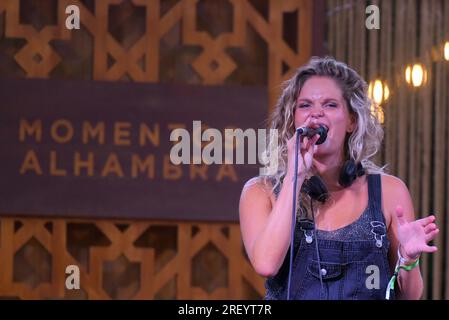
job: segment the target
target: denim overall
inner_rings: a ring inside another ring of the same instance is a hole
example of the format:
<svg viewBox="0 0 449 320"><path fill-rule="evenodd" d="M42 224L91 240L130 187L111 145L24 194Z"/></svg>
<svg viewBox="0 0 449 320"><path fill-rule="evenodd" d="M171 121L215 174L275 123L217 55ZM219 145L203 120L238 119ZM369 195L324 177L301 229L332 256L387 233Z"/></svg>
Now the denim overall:
<svg viewBox="0 0 449 320"><path fill-rule="evenodd" d="M367 175L369 197L368 206L358 219L345 227L332 231L317 230L317 236L315 234L312 221L300 219L296 220L293 265L290 294L290 299L366 299L385 299L385 293L391 274L388 258L388 253L390 244L387 238L385 221L381 207L381 175ZM265 300L287 299L287 290L290 254L290 247L282 266L276 275L267 279L265 283L266 291ZM315 242L318 237L320 268L318 261ZM320 272L322 276L323 286L321 288ZM394 299L394 291L392 295L390 299ZM274 194L279 194L279 188Z"/></svg>

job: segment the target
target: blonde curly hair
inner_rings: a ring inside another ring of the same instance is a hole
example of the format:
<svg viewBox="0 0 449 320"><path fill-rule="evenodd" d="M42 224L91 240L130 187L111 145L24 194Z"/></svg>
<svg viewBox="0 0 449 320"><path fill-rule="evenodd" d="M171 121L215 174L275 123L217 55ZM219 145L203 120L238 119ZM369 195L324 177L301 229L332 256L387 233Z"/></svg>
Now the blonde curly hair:
<svg viewBox="0 0 449 320"><path fill-rule="evenodd" d="M341 89L349 110L350 114L354 115L357 123L355 130L347 136L344 149L345 157L363 165L366 173L382 173L383 169L372 162L370 158L378 152L383 138L383 130L377 118L371 112L371 102L367 94L367 84L358 73L344 63L337 61L331 57L312 57L307 64L297 69L295 75L284 83L282 92L270 120L270 129L277 129L277 141L271 138L268 142L266 157L270 160L272 156L277 158L278 168L277 172L264 178L274 178L273 189L278 186L285 173L287 161L287 141L295 134L294 113L299 94L306 81L313 76L322 76L334 79ZM274 155L269 153L275 151Z"/></svg>

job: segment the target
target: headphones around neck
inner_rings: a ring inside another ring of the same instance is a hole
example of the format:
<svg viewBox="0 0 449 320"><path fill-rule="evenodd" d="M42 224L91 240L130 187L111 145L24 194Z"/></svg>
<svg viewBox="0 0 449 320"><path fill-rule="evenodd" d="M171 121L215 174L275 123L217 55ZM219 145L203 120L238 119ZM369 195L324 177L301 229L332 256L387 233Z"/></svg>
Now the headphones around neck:
<svg viewBox="0 0 449 320"><path fill-rule="evenodd" d="M309 195L313 199L322 203L325 203L329 196L328 190L324 182L318 175L315 175L305 181L304 182L301 191ZM345 162L340 172L339 183L342 187L346 188L352 185L352 183L360 176L362 176L366 173L361 163L356 164L354 160L350 159Z"/></svg>

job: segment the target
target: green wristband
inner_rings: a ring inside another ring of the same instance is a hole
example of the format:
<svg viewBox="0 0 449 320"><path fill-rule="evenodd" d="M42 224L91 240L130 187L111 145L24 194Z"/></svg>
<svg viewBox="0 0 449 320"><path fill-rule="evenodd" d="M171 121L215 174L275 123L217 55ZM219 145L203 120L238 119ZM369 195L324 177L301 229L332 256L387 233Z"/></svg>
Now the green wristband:
<svg viewBox="0 0 449 320"><path fill-rule="evenodd" d="M398 261L396 265L394 273L389 282L387 286L386 293L386 299L389 300L390 294L390 290L394 290L395 283L397 279L400 269L402 269L406 271L410 271L411 270L419 265L419 259L420 261L419 257L415 262L410 265L400 265L400 258Z"/></svg>
<svg viewBox="0 0 449 320"><path fill-rule="evenodd" d="M413 269L414 268L419 265L419 259L420 261L419 257L415 262L410 265L399 265L397 268L399 272L399 269L403 269L407 271L409 271Z"/></svg>

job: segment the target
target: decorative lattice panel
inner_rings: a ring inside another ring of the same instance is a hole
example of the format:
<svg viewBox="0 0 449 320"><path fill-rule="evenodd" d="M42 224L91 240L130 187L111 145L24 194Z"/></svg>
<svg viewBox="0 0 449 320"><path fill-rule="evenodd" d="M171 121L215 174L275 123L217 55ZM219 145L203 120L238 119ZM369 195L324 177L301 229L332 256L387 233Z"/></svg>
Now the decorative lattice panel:
<svg viewBox="0 0 449 320"><path fill-rule="evenodd" d="M113 81L126 80L149 82L179 82L212 84L235 83L268 85L271 103L276 99L280 84L294 69L308 60L312 49L312 0L219 0L215 1L185 0L176 1L134 0L58 0L3 0L0 5L0 16L4 25L1 49L6 57L1 67L5 73L29 77L56 78L76 78ZM81 30L68 30L65 26L67 15L64 10L70 5L77 5L80 10Z"/></svg>
<svg viewBox="0 0 449 320"><path fill-rule="evenodd" d="M2 259L0 266L0 296L24 299L48 298L105 299L182 299L202 298L226 299L260 298L264 294L263 279L256 275L246 258L241 243L240 230L238 224L179 223L171 222L103 221L83 221L79 220L2 218L0 226L0 255ZM66 269L70 265L79 266L81 290L68 290L65 285Z"/></svg>
<svg viewBox="0 0 449 320"><path fill-rule="evenodd" d="M270 107L274 105L282 81L288 77L295 68L308 60L312 49L312 0L67 0L0 0L0 74L15 77L168 83L264 85L268 87ZM137 221L42 219L20 218L4 212L8 217L0 218L0 296L20 299L49 298L102 299L154 298L158 299L181 298L260 298L263 294L263 279L256 275L245 257L238 224L193 223L158 221ZM65 269L67 265L78 265L81 272L81 290L65 290ZM68 5L76 5L80 8L81 26L79 30L67 30L65 26L66 15L65 10Z"/></svg>

